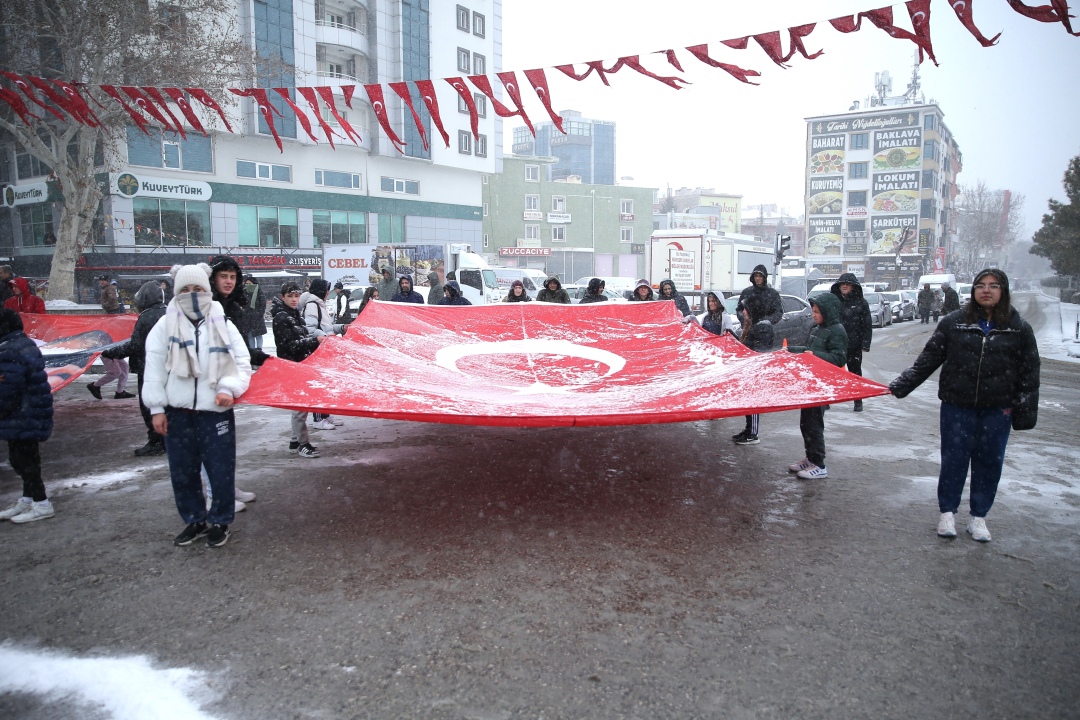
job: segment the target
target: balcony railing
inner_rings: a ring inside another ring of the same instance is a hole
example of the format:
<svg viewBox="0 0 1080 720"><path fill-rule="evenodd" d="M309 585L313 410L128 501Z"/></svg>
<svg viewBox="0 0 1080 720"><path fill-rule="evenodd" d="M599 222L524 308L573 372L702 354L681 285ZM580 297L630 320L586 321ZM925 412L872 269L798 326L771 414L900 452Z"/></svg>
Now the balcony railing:
<svg viewBox="0 0 1080 720"><path fill-rule="evenodd" d="M345 72L325 71L320 70L315 74L319 77L324 77L350 81L359 84L363 84L356 77L343 73Z"/></svg>
<svg viewBox="0 0 1080 720"><path fill-rule="evenodd" d="M366 34L366 27L362 25L350 25L345 22L332 21L323 19L315 21L317 26L329 27L351 31L362 35Z"/></svg>

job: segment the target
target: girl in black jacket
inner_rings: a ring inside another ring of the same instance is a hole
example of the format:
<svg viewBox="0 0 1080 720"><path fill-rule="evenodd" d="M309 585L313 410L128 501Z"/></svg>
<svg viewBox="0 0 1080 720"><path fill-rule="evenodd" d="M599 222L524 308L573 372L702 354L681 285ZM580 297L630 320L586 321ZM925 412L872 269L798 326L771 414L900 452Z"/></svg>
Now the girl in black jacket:
<svg viewBox="0 0 1080 720"><path fill-rule="evenodd" d="M1033 429L1037 414L1040 360L1033 330L1011 306L1008 279L1002 270L986 269L975 275L971 298L963 309L946 315L913 365L890 384L890 390L898 399L906 396L941 366L938 393L940 401L941 466L938 487L940 517L937 534L942 537L956 537L955 514L959 506L969 466L971 470L970 518L967 530L974 540L989 542L991 537L984 521L995 499L1010 429Z"/></svg>

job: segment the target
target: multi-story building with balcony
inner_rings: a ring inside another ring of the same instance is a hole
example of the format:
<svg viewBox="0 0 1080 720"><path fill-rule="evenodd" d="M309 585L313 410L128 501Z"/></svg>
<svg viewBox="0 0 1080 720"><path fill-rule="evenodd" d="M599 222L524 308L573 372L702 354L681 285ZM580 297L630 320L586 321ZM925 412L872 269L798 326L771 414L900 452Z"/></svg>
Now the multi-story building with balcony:
<svg viewBox="0 0 1080 720"><path fill-rule="evenodd" d="M512 151L516 155L554 157L556 162L544 166L549 180L576 178L582 183L612 185L616 183L615 164L615 122L583 119L579 111L564 110L559 113L565 133L561 133L550 120L534 124L536 132L535 139L525 126L514 128Z"/></svg>
<svg viewBox="0 0 1080 720"><path fill-rule="evenodd" d="M474 94L479 116L479 138L472 137L469 110L442 78L501 71L501 0L464 0L460 4L414 0L239 0L236 21L259 56L278 58L274 76L259 81L265 87L332 86L340 116L360 135L354 144L328 109L322 117L339 136L331 149L312 115L317 142L307 135L281 97L274 102L282 114L274 123L284 149L280 153L263 117L249 98L229 111L235 133L216 131L206 137L192 130L185 138L156 128L147 135L131 127L113 165L101 168L109 191L100 208L100 230L79 264L76 280L84 299L94 298L93 274L103 271L134 275L222 252L234 253L242 263L263 269L296 268L318 273L323 244L463 241L482 244L481 178L500 172L502 126L481 93ZM0 183L14 188L0 210L0 252L21 275L47 278L57 217L55 189L47 182L48 168L0 137ZM390 126L406 145L399 151L381 127L361 85L434 78L450 146L446 147L418 95L413 96L431 146L425 149L407 106L388 88L384 94ZM343 86L355 86L351 109L344 103ZM307 111L307 103L293 90L291 99Z"/></svg>

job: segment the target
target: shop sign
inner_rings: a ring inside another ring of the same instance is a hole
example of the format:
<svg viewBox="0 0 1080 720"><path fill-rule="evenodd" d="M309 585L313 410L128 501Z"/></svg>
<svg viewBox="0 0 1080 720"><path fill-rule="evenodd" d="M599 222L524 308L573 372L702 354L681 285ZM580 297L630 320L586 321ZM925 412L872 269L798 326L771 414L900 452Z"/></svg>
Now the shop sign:
<svg viewBox="0 0 1080 720"><path fill-rule="evenodd" d="M543 219L543 215L542 211L536 210L523 210L523 219L527 221L540 221Z"/></svg>
<svg viewBox="0 0 1080 720"><path fill-rule="evenodd" d="M571 222L571 213L547 213L547 222L557 224L565 224Z"/></svg>
<svg viewBox="0 0 1080 720"><path fill-rule="evenodd" d="M635 215L632 213L620 213L620 222L631 222L635 220Z"/></svg>
<svg viewBox="0 0 1080 720"><path fill-rule="evenodd" d="M631 254L638 255L645 255L645 244L641 243L631 243Z"/></svg>
<svg viewBox="0 0 1080 720"><path fill-rule="evenodd" d="M127 198L148 197L204 201L209 201L213 191L207 182L144 176L126 172L118 174L110 174L111 193Z"/></svg>
<svg viewBox="0 0 1080 720"><path fill-rule="evenodd" d="M43 182L21 185L9 185L4 188L3 193L3 206L12 207L45 202L48 197L48 188L47 183Z"/></svg>
<svg viewBox="0 0 1080 720"><path fill-rule="evenodd" d="M516 246L520 248L536 248L541 247L541 240L538 238L528 238L524 239L517 239Z"/></svg>
<svg viewBox="0 0 1080 720"><path fill-rule="evenodd" d="M865 115L836 117L825 120L818 120L812 124L812 135L818 135L842 132L860 132L868 130L878 130L919 126L920 116L918 112L905 112L896 114L880 115Z"/></svg>
<svg viewBox="0 0 1080 720"><path fill-rule="evenodd" d="M550 256L552 251L551 248L537 247L500 247L498 254L501 257L539 256Z"/></svg>

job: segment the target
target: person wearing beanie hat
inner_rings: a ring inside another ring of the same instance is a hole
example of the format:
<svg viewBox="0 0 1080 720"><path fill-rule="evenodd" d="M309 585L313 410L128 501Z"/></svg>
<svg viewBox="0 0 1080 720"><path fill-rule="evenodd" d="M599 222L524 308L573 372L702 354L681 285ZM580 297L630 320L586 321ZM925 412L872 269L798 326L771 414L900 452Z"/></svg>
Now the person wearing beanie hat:
<svg viewBox="0 0 1080 720"><path fill-rule="evenodd" d="M273 299L271 307L272 324L277 350L277 357L294 362L301 362L317 349L320 343L326 339L327 335L316 337L309 332L299 309L301 299L304 294L298 282L289 281L282 285L279 296ZM289 446L289 453L295 453L304 458L319 458L319 449L311 444L307 427L307 411L292 411L291 416L292 437Z"/></svg>
<svg viewBox="0 0 1080 720"><path fill-rule="evenodd" d="M529 302L532 300L527 293L521 280L514 280L511 285L510 289L506 298L505 297L505 302Z"/></svg>
<svg viewBox="0 0 1080 720"><path fill-rule="evenodd" d="M41 464L39 444L50 437L53 427L53 400L42 354L35 342L25 335L22 320L17 311L3 307L0 311L0 367L4 368L0 376L0 407L7 409L0 419L0 440L7 440L9 465L23 481L22 495L14 504L0 512L0 518L21 524L54 517L56 511L47 496L41 476Z"/></svg>
<svg viewBox="0 0 1080 720"><path fill-rule="evenodd" d="M980 271L975 277L970 298L962 309L943 318L913 365L890 383L890 390L895 397L904 398L940 367L939 378L941 461L937 491L940 516L936 534L946 538L956 537L955 519L970 467L969 519L967 531L975 541L990 542L991 536L984 521L995 500L1010 431L1032 429L1036 425L1040 378L1040 358L1033 330L1011 305L1008 276L997 268Z"/></svg>
<svg viewBox="0 0 1080 720"><path fill-rule="evenodd" d="M236 431L233 403L247 388L252 374L247 344L238 329L227 318L221 304L212 300L209 265L173 266L175 295L167 306L165 315L151 330L146 341L146 362L142 398L151 414L154 430L164 437L176 505L186 527L174 540L174 545L185 546L207 534L209 548L223 547L230 537L229 527L235 514ZM213 496L208 506L199 469L204 467Z"/></svg>

